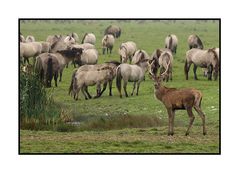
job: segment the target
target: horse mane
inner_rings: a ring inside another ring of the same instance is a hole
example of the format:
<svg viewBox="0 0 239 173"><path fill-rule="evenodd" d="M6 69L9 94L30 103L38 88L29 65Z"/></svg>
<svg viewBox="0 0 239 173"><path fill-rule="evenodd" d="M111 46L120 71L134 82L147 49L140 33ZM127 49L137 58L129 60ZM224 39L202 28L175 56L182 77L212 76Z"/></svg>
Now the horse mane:
<svg viewBox="0 0 239 173"><path fill-rule="evenodd" d="M74 57L75 56L75 52L71 50L65 49L67 50L58 50L57 53L61 53L60 54L65 56L67 58Z"/></svg>
<svg viewBox="0 0 239 173"><path fill-rule="evenodd" d="M135 64L138 65L141 61L142 63L144 59L145 61L145 56L143 52L142 53L141 49L139 53L141 53L141 55L139 59Z"/></svg>
<svg viewBox="0 0 239 173"><path fill-rule="evenodd" d="M86 34L84 35L81 43L83 44L84 40L86 36L87 34L88 36L88 33L84 33Z"/></svg>
<svg viewBox="0 0 239 173"><path fill-rule="evenodd" d="M119 66L121 63L115 60L111 60L113 61L104 62L108 64L110 63L115 64L117 66Z"/></svg>
<svg viewBox="0 0 239 173"><path fill-rule="evenodd" d="M51 50L55 48L59 40L57 41L55 41L51 46Z"/></svg>
<svg viewBox="0 0 239 173"><path fill-rule="evenodd" d="M121 44L120 49L124 48L126 51L127 53L127 49L123 44L122 46Z"/></svg>

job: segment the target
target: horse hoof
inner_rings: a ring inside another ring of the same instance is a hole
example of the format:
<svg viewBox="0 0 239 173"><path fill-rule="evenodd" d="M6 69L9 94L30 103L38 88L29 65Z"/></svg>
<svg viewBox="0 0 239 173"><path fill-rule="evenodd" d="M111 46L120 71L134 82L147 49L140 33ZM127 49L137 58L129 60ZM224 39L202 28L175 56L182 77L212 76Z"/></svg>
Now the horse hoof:
<svg viewBox="0 0 239 173"><path fill-rule="evenodd" d="M122 98L122 95L120 95L120 98Z"/></svg>
<svg viewBox="0 0 239 173"><path fill-rule="evenodd" d="M188 136L190 134L187 132L186 131L185 136Z"/></svg>
<svg viewBox="0 0 239 173"><path fill-rule="evenodd" d="M131 93L131 96L133 96L133 93Z"/></svg>
<svg viewBox="0 0 239 173"><path fill-rule="evenodd" d="M207 133L205 132L203 132L204 137Z"/></svg>

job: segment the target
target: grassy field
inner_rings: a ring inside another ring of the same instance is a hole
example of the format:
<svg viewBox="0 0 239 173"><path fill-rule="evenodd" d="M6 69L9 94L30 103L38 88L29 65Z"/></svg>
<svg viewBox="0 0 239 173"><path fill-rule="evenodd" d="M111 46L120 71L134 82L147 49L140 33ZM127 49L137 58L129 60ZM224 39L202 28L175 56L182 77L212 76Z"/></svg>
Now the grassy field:
<svg viewBox="0 0 239 173"><path fill-rule="evenodd" d="M114 82L113 89L113 97L108 96L108 88L100 99L85 100L81 94L79 101L74 101L68 94L68 89L74 68L71 66L65 69L63 75L63 80L58 87L53 89L53 98L59 108L72 116L74 121L79 122L81 125L76 127L74 132L36 131L20 130L20 153L126 153L213 153L219 153L219 130L220 126L219 117L219 81L208 81L202 74L201 68L197 70L199 81L193 81L193 73L191 68L189 75L189 80L186 82L183 70L184 65L185 53L188 50L187 39L189 35L195 33L202 39L205 48L219 47L219 23L211 21L206 22L190 21L175 21L177 22L161 21L100 21L77 21L64 23L51 21L20 23L20 31L24 36L31 35L35 36L36 40L44 41L49 34L61 34L65 35L72 32L76 32L81 39L86 32L92 32L96 35L97 41L96 46L99 52L99 63L111 60L119 60L118 50L120 43L130 40L135 41L138 48L146 50L150 55L155 49L164 47L164 39L168 34L173 33L178 36L179 42L177 53L174 57L173 72L173 81L164 84L169 87L193 87L201 90L203 94L202 109L206 115L206 123L208 135L202 136L201 118L195 114L196 118L190 136L186 137L184 136L188 123L188 117L186 111L180 111L176 112L175 123L175 134L172 138L167 136L167 114L163 104L154 98L154 91L152 82L146 74L146 81L141 83L139 95L120 99L118 92ZM112 55L102 55L101 45L104 29L111 24L119 25L122 29L122 34L120 38L116 40ZM129 82L127 90L130 94L133 85ZM90 87L90 92L94 95L96 91L95 87Z"/></svg>

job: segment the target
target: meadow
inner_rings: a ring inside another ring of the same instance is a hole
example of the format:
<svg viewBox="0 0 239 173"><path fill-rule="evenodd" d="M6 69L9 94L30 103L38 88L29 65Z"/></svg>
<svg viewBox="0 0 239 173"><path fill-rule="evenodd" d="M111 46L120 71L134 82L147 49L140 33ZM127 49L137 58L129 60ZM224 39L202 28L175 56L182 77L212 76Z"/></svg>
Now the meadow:
<svg viewBox="0 0 239 173"><path fill-rule="evenodd" d="M158 20L151 21L143 20L139 21L131 20L124 21L108 20L83 20L79 21L48 21L20 22L20 31L24 36L33 35L37 41L45 41L48 35L57 34L65 35L75 31L81 39L86 32L93 32L97 37L96 46L99 53L99 63L114 60L119 61L118 48L121 43L130 40L136 42L138 49L144 49L150 56L155 49L164 47L164 40L167 35L172 33L177 35L179 42L176 55L174 55L173 72L173 80L163 85L178 88L186 87L201 90L203 94L202 109L206 115L206 124L208 135L202 136L202 123L200 118L194 110L195 120L189 137L184 135L189 121L186 111L177 111L175 119L175 134L172 138L167 136L168 117L164 105L159 101L154 98L154 90L153 83L146 72L145 80L141 84L138 97L137 95L120 98L114 82L113 85L113 96L108 95L108 88L100 98L87 100L80 94L79 100L75 101L68 93L72 73L74 70L73 64L64 69L62 81L58 86L51 88L53 98L59 109L66 114L72 117L73 124L67 124L67 126L75 126L70 130L58 128L58 130L42 131L20 130L20 153L220 153L220 118L219 114L220 110L220 78L216 81L208 81L203 75L202 69L198 68L197 72L199 80L195 81L193 78L192 66L189 75L189 80L185 81L184 70L184 64L185 54L188 49L187 39L190 34L197 34L203 42L205 49L219 46L220 35L219 30L219 21L206 21L180 20L176 21ZM121 37L116 40L113 50L111 55L102 55L101 42L105 28L111 24L115 24L121 27L122 31ZM96 87L90 87L89 92L94 95L96 92ZM129 83L127 87L128 94L132 89L132 83Z"/></svg>

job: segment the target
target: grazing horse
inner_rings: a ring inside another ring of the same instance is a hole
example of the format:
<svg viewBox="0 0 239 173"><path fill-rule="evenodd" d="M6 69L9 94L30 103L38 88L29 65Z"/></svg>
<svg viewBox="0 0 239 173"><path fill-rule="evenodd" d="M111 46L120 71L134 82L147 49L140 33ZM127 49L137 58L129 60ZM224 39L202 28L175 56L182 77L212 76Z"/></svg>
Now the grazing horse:
<svg viewBox="0 0 239 173"><path fill-rule="evenodd" d="M82 43L81 41L82 45L84 43L89 43L93 45L95 45L96 41L96 38L94 34L92 33L87 33L83 36Z"/></svg>
<svg viewBox="0 0 239 173"><path fill-rule="evenodd" d="M108 50L110 50L110 54L111 54L115 40L114 36L110 34L108 34L104 36L102 40L102 51L104 56L105 52L106 49L107 53L108 55Z"/></svg>
<svg viewBox="0 0 239 173"><path fill-rule="evenodd" d="M203 49L203 44L201 40L197 35L193 34L194 35L190 35L188 38L188 42L189 48L190 49L194 48Z"/></svg>
<svg viewBox="0 0 239 173"><path fill-rule="evenodd" d="M97 64L98 60L98 51L95 49L85 49L85 50L81 48L73 48L71 49L77 52L76 59L77 62L79 66L81 66L87 64Z"/></svg>
<svg viewBox="0 0 239 173"><path fill-rule="evenodd" d="M217 55L217 57L220 63L220 54L219 56L220 52L219 54L220 50L219 48L213 48L215 51ZM209 76L208 75L208 69L207 68L203 68L203 72L205 77ZM219 68L220 70L220 67Z"/></svg>
<svg viewBox="0 0 239 173"><path fill-rule="evenodd" d="M167 48L171 50L172 52L172 53L176 54L176 53L178 42L177 36L173 34L168 35L165 39L165 48Z"/></svg>
<svg viewBox="0 0 239 173"><path fill-rule="evenodd" d="M140 84L144 79L145 75L145 73L147 70L149 65L148 63L148 59L143 58L144 54L141 55L141 59L137 64L133 65L127 64L122 64L117 67L116 74L116 85L120 94L121 99L122 98L121 89L121 82L122 78L124 82L123 89L124 87L125 96L128 97L127 90L126 91L127 83L130 82L134 82L133 89L131 95L132 96L133 96L136 84L137 82L137 90L136 95L138 95Z"/></svg>
<svg viewBox="0 0 239 173"><path fill-rule="evenodd" d="M186 57L184 70L185 72L186 80L188 80L188 73L190 69L191 64L194 64L194 70L193 68L194 74L194 79L197 80L198 80L196 73L197 67L206 68L208 69L208 80L212 80L212 74L213 72L214 80L217 80L219 67L219 59L218 59L216 51L213 49L203 50L194 48L188 51L187 50Z"/></svg>
<svg viewBox="0 0 239 173"><path fill-rule="evenodd" d="M29 65L29 58L33 57L35 60L35 57L39 55L42 51L42 44L38 42L30 42L26 43L20 42L20 58L24 60L23 61L24 65L26 61L27 61Z"/></svg>
<svg viewBox="0 0 239 173"><path fill-rule="evenodd" d="M160 68L160 75L165 71L166 71L164 76L163 74L163 80L166 80L167 83L169 79L172 80L172 70L173 56L171 52L172 51L167 51L167 49L165 50L158 49L157 48L156 53L153 58L150 62L150 73L156 76L157 74L158 68ZM168 69L167 71L165 70Z"/></svg>
<svg viewBox="0 0 239 173"><path fill-rule="evenodd" d="M82 71L91 71L98 70L104 68L110 68L114 71L113 72L111 76L110 78L109 76L109 80L104 82L103 84L103 88L100 93L97 94L97 97L100 97L106 89L107 85L108 82L109 84L109 96L112 96L112 87L113 81L116 75L116 69L120 64L119 62L115 61L109 61L111 62L106 62L102 64L88 65L84 65L78 68L77 71L77 72ZM73 86L73 78L71 84L70 88L74 87ZM86 93L88 93L87 86L85 89ZM90 98L91 98L90 94L87 94L89 99ZM70 90L72 90L71 88Z"/></svg>
<svg viewBox="0 0 239 173"><path fill-rule="evenodd" d="M116 38L120 37L121 33L121 28L119 26L113 25L108 26L105 30L104 35L111 34L112 35Z"/></svg>
<svg viewBox="0 0 239 173"><path fill-rule="evenodd" d="M120 61L122 63L127 63L127 62L129 58L131 64L132 58L132 57L135 53L137 49L136 43L132 42L133 41L129 41L121 44L119 49Z"/></svg>
<svg viewBox="0 0 239 173"><path fill-rule="evenodd" d="M57 82L58 74L60 69L59 60L58 62L57 57L51 54L46 54L46 56L41 56L41 55L36 58L35 68L35 72L39 74L40 78L40 79L46 86L47 87L51 87L51 82L54 75L55 85L57 88Z"/></svg>
<svg viewBox="0 0 239 173"><path fill-rule="evenodd" d="M72 94L75 100L78 100L78 94L80 90L83 94L86 100L92 97L89 95L87 87L90 86L97 85L97 96L95 97L99 97L101 92L101 84L106 83L110 80L113 73L112 69L109 67L103 67L103 68L92 70L86 71L78 70L73 72L71 84L69 88L69 94Z"/></svg>

